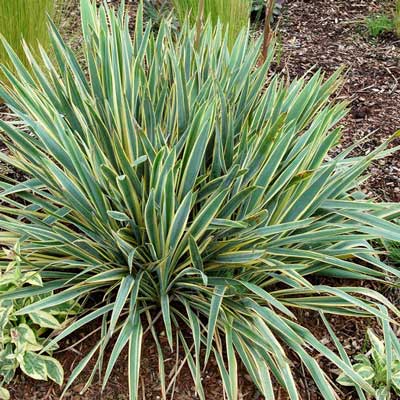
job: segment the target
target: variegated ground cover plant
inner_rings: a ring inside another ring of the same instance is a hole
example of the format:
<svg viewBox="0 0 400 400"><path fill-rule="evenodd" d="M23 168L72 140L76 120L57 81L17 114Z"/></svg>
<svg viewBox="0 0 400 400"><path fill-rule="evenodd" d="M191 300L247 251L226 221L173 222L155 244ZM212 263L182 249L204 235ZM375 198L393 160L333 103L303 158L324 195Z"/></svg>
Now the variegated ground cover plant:
<svg viewBox="0 0 400 400"><path fill-rule="evenodd" d="M18 367L27 375L33 379L46 380L50 379L62 386L64 373L61 364L51 354L57 346L50 347L43 354L39 354L49 342L49 334L62 330L67 323L67 317L78 312L75 302L67 302L45 310L35 311L21 315L17 314L19 310L35 302L49 297L53 294L46 289L45 293L32 296L21 296L17 298L0 300L0 400L7 400L11 397L4 385L9 384L13 379ZM43 283L40 272L23 270L20 268L21 260L18 255L19 250L18 246L11 251L6 250L3 260L8 257L13 261L1 263L0 276L0 295L4 296L20 288L22 292L42 287Z"/></svg>
<svg viewBox="0 0 400 400"><path fill-rule="evenodd" d="M17 311L22 317L73 300L85 305L74 321L47 346L53 346L83 326L98 320L101 333L98 343L83 358L72 373L65 391L93 358L94 367L88 386L97 371L104 369L103 380L106 384L121 351L127 347L131 399L137 399L143 332L151 333L158 351L162 395L164 399L170 390L158 331L161 321L171 349L182 348L200 399L206 399L200 376L211 355L216 358L227 399L238 399L238 364L240 359L265 398L274 399L277 384L284 388L291 399L300 399L287 351L303 362L325 399L335 399L335 388L311 354L316 351L335 364L359 387L371 394L375 391L346 361L325 346L296 320L296 309L316 310L322 313L388 318L381 305L397 316L400 312L378 293L360 286L359 281L398 279L399 272L382 262L373 246L373 239L400 240L400 228L390 221L400 215L398 205L361 200L354 194L370 161L386 153L384 145L365 157L350 158L351 148L332 158L327 154L340 138L339 120L346 114L346 104L329 100L340 83L339 72L327 79L320 73L288 83L283 78L267 74L272 53L264 65L257 66L262 42L251 43L247 32L241 33L231 51L221 26L206 25L195 46L195 32L185 26L175 42L168 27L163 23L156 34L142 23L142 12L139 8L133 40L122 8L117 14L84 0L81 4L86 68L81 66L53 27L52 36L56 65L42 52L45 67L28 54L34 71L31 75L8 48L18 73L3 69L12 87L4 86L0 94L26 129L1 121L0 125L9 153L1 153L1 159L28 176L24 183L1 177L0 239L6 248L18 246L21 272L41 272L44 284L39 288L19 289L0 295L2 301L49 293L56 293ZM105 347L115 338L110 358L105 360ZM341 278L357 280L354 286L341 286ZM318 284L319 276L330 277L331 285Z"/></svg>
<svg viewBox="0 0 400 400"><path fill-rule="evenodd" d="M355 371L365 379L370 385L376 389L374 397L377 400L390 400L394 394L396 399L400 394L400 371L399 344L396 335L394 338L397 347L393 348L383 341L378 338L370 328L367 333L371 346L370 350L365 354L359 354L355 356L355 362L354 367ZM354 386L354 382L347 378L346 373L339 376L338 381L341 385L348 386ZM388 365L387 356L391 357Z"/></svg>
<svg viewBox="0 0 400 400"><path fill-rule="evenodd" d="M354 356L354 362L353 366L356 372L364 378L375 390L374 396L367 396L378 400L386 400L397 399L400 395L400 341L393 329L392 329L388 320L382 320L381 324L383 335L383 339L379 338L372 329L367 329L367 335L369 347L365 354L358 354ZM366 400L366 397L362 390L355 385L353 381L343 372L337 380L341 385L348 386L355 386L359 399ZM346 360L350 363L350 359L346 356L343 348L335 336L335 342L339 350L343 355Z"/></svg>

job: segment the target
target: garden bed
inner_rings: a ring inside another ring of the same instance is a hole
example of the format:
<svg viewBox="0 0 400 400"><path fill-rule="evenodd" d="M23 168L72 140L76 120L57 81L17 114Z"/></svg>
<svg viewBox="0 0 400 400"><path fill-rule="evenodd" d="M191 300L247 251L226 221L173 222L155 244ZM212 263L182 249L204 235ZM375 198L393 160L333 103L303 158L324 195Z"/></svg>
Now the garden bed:
<svg viewBox="0 0 400 400"><path fill-rule="evenodd" d="M381 11L392 3L361 1L356 3L343 0L321 0L301 1L287 0L279 27L279 42L281 57L279 65L275 66L276 70L292 78L304 74L311 68L318 67L330 74L342 65L347 67L344 85L338 97L351 100L351 111L342 123L344 127L344 135L337 152L372 133L367 142L361 144L355 152L365 155L400 128L400 40L391 35L372 40L366 36L364 29L357 21L369 14ZM371 176L361 189L370 197L388 201L400 202L400 152L378 161L369 168ZM68 392L65 398L71 400L108 399L119 400L128 399L127 355L123 352L103 394L100 384L92 385L84 394L80 394L91 372L84 373ZM157 351L152 341L146 340L143 349L143 360L141 374L141 399L159 399L160 394ZM20 374L10 388L12 399L53 400L59 399L60 391L56 384L34 381ZM358 320L334 316L330 321L350 354L360 349L365 336L366 327L372 322L368 320ZM96 333L87 340L72 349L66 347L89 335L98 325L94 324L66 340L61 347L66 350L56 355L68 374L95 342ZM209 368L203 374L203 382L206 389L206 398L212 400L222 398L222 386L215 361L211 360ZM196 399L192 378L188 369L183 367L175 388L174 400ZM322 342L327 340L325 327L313 313L302 312L298 317ZM319 400L315 386L302 371L299 363L298 382L304 400ZM241 400L256 400L261 399L248 376L243 372L240 381ZM167 365L172 368L176 363L176 353L169 353L166 338L163 345L166 350ZM343 399L357 399L357 395L350 390L343 394ZM326 370L334 380L337 372L326 365ZM388 297L395 302L397 293L387 293ZM284 400L283 391L276 396ZM392 145L400 144L399 140Z"/></svg>

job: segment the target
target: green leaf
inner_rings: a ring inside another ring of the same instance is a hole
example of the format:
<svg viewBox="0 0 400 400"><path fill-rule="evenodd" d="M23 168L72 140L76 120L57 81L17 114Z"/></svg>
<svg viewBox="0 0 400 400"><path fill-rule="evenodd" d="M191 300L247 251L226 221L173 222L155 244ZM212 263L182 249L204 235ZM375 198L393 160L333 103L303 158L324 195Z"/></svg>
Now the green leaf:
<svg viewBox="0 0 400 400"><path fill-rule="evenodd" d="M204 364L206 365L210 355L212 349L212 345L219 315L225 291L226 291L226 287L222 286L217 286L214 291L211 301L209 314L208 317L208 324L207 339L205 360Z"/></svg>
<svg viewBox="0 0 400 400"><path fill-rule="evenodd" d="M38 343L35 333L27 324L21 324L16 327L10 330L11 341L16 345L17 349L22 349L25 351L38 351L42 349L42 345Z"/></svg>
<svg viewBox="0 0 400 400"><path fill-rule="evenodd" d="M25 306L16 313L18 315L23 315L32 312L41 311L41 310L53 307L74 299L80 296L93 290L97 286L93 285L94 286L83 286L83 287L67 289L56 294L50 297L48 297L30 305Z"/></svg>
<svg viewBox="0 0 400 400"><path fill-rule="evenodd" d="M356 385L353 380L344 373L343 373L337 378L336 382L343 386L356 386Z"/></svg>
<svg viewBox="0 0 400 400"><path fill-rule="evenodd" d="M188 304L189 303L185 302L186 309L193 337L195 350L195 367L194 380L197 390L199 393L202 391L201 372L200 356L201 356L200 349L201 351L201 334L200 323L199 319Z"/></svg>
<svg viewBox="0 0 400 400"><path fill-rule="evenodd" d="M37 312L33 312L29 313L29 317L31 318L33 322L43 328L47 328L55 330L57 330L61 328L61 324L59 322L53 315L48 312L44 311L35 311Z"/></svg>
<svg viewBox="0 0 400 400"><path fill-rule="evenodd" d="M22 361L20 364L20 367L23 372L30 377L37 380L47 380L47 374L46 361L39 355L31 351L27 351L23 356Z"/></svg>
<svg viewBox="0 0 400 400"><path fill-rule="evenodd" d="M385 364L386 360L385 343L376 336L372 330L373 329L368 329L367 334L368 332L368 337L371 343L372 352L372 356L375 362L378 366L383 365Z"/></svg>
<svg viewBox="0 0 400 400"><path fill-rule="evenodd" d="M42 287L43 285L42 279L39 273L37 272L27 272L24 276L24 278L23 278L26 282L27 283L34 286L38 286Z"/></svg>
<svg viewBox="0 0 400 400"><path fill-rule="evenodd" d="M67 383L64 388L62 395L62 397L64 396L68 389L87 366L89 362L99 348L102 343L102 340L100 340L92 348L80 361L71 373Z"/></svg>
<svg viewBox="0 0 400 400"><path fill-rule="evenodd" d="M368 364L356 364L353 366L355 371L366 381L369 383L372 383L375 376L375 372L372 366Z"/></svg>
<svg viewBox="0 0 400 400"><path fill-rule="evenodd" d="M173 344L172 325L171 320L170 303L170 299L168 294L165 294L161 296L161 307L163 318L164 324L169 345L170 345L171 350L173 350Z"/></svg>
<svg viewBox="0 0 400 400"><path fill-rule="evenodd" d="M113 219L117 221L126 222L131 220L131 218L124 213L116 211L107 211L107 214Z"/></svg>
<svg viewBox="0 0 400 400"><path fill-rule="evenodd" d="M390 390L386 387L381 387L376 390L375 395L376 400L390 400L391 396L390 394Z"/></svg>
<svg viewBox="0 0 400 400"><path fill-rule="evenodd" d="M200 251L196 243L196 242L192 236L190 236L189 239L189 249L193 267L201 271L204 271L204 267L202 258L200 252Z"/></svg>
<svg viewBox="0 0 400 400"><path fill-rule="evenodd" d="M241 281L241 284L258 296L263 299L268 303L272 305L277 308L277 309L291 318L295 318L294 314L286 307L279 301L271 295L266 291L256 285L252 284L253 283Z"/></svg>
<svg viewBox="0 0 400 400"><path fill-rule="evenodd" d="M133 326L128 319L123 326L113 348L107 367L106 371L104 375L102 388L104 389L112 372L114 366L120 354L128 342L128 341L132 334Z"/></svg>
<svg viewBox="0 0 400 400"><path fill-rule="evenodd" d="M185 231L190 212L191 208L191 204L193 200L193 196L192 193L188 193L183 200L178 209L173 219L171 228L167 239L168 247L173 249L177 247L180 239Z"/></svg>
<svg viewBox="0 0 400 400"><path fill-rule="evenodd" d="M64 372L61 364L54 358L46 356L41 356L41 359L44 360L48 377L59 385L61 386L63 384L64 376Z"/></svg>
<svg viewBox="0 0 400 400"><path fill-rule="evenodd" d="M139 377L141 354L141 345L142 341L143 331L142 325L140 319L139 312L136 311L132 322L133 323L132 332L129 341L128 366L129 364L128 376L130 395L130 400L138 400Z"/></svg>
<svg viewBox="0 0 400 400"><path fill-rule="evenodd" d="M400 392L400 375L399 366L397 363L397 368L392 370L392 373L391 382L397 394Z"/></svg>
<svg viewBox="0 0 400 400"><path fill-rule="evenodd" d="M94 320L111 311L114 307L114 303L111 303L99 308L84 316L74 322L65 329L57 336L52 340L44 347L43 351L47 351L54 346L63 339L68 336L72 333L78 330L85 325Z"/></svg>
<svg viewBox="0 0 400 400"><path fill-rule="evenodd" d="M10 400L10 392L5 388L4 387L0 387L0 399L3 400Z"/></svg>
<svg viewBox="0 0 400 400"><path fill-rule="evenodd" d="M123 309L126 305L127 300L135 283L135 279L130 275L123 278L119 286L119 290L118 291L110 321L109 332L110 337L114 331L121 313Z"/></svg>

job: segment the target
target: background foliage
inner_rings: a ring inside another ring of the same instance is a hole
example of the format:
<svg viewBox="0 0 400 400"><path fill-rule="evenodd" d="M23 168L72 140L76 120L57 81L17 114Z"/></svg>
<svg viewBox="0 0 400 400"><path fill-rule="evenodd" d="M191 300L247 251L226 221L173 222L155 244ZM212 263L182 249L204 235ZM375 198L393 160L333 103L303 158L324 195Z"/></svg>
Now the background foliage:
<svg viewBox="0 0 400 400"><path fill-rule="evenodd" d="M3 298L0 303L0 399L8 400L10 396L4 385L10 383L14 377L16 371L19 367L25 374L34 379L45 380L51 379L61 386L63 382L63 369L61 365L55 358L51 357L52 352L57 347L49 347L44 355L39 353L44 347L49 334L60 330L67 325L67 317L76 313L77 309L73 302L67 302L51 308L23 315L17 315L18 311L31 304L49 297L54 294L46 293L32 296L22 296L12 299ZM8 257L14 261L1 263L0 274L0 295L5 297L16 290L28 291L32 289L36 290L44 286L39 272L35 271L23 272L20 267L21 260L15 254L19 253L18 245L11 251L6 253L4 258Z"/></svg>
<svg viewBox="0 0 400 400"><path fill-rule="evenodd" d="M179 19L183 24L188 17L193 25L202 17L204 21L210 18L214 25L218 23L218 19L228 31L228 40L230 45L232 46L241 30L245 29L248 26L251 7L251 0L206 0L202 1L194 0L171 0L176 10ZM200 10L202 5L204 6L204 10ZM203 11L203 16L200 15Z"/></svg>
<svg viewBox="0 0 400 400"><path fill-rule="evenodd" d="M55 17L57 1L51 0L0 0L0 33L7 40L24 63L27 62L23 51L22 40L24 39L28 45L33 47L37 51L39 42L45 49L49 48L50 41L48 31L46 14ZM5 46L0 45L0 62L11 66Z"/></svg>

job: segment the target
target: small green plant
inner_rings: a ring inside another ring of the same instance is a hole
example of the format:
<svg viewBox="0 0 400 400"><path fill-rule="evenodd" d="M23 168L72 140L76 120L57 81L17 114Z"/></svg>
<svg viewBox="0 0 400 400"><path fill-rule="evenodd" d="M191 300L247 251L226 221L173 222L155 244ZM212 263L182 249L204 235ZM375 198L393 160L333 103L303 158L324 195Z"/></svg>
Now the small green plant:
<svg viewBox="0 0 400 400"><path fill-rule="evenodd" d="M377 239L400 240L400 228L391 222L400 212L396 203L374 203L357 197L357 187L370 163L386 149L387 142L364 157L351 157L353 147L332 158L328 151L340 141L339 121L346 115L347 103L335 103L333 95L340 85L340 70L327 79L321 72L289 82L279 76L271 76L269 68L273 56L271 48L264 64L258 65L262 39L253 42L248 31L242 31L231 48L220 23L206 22L200 35L186 23L177 38L169 25L162 22L157 32L143 22L141 6L138 11L133 39L123 10L116 12L88 0L81 0L84 60L85 70L53 26L52 37L57 57L55 66L50 59L42 69L31 55L32 73L21 65L8 46L17 73L3 69L11 84L0 89L0 93L15 114L17 122L0 122L3 140L9 151L0 153L0 159L22 173L23 181L18 183L5 176L0 181L0 239L8 249L17 246L21 273L42 272L43 286L17 289L0 296L0 300L28 299L30 303L14 313L21 318L74 300L83 305L73 322L44 347L43 352L87 324L97 321L102 328L98 340L75 368L64 388L64 394L83 370L94 365L89 385L99 371L105 386L123 349L127 347L130 399L137 400L144 333L148 331L158 350L161 397L168 398L170 385L161 338L165 337L171 349L183 353L200 400L207 398L201 373L214 356L227 400L239 399L239 360L243 364L261 393L269 400L274 400L278 385L284 388L291 400L300 399L289 355L295 355L309 372L325 400L336 400L335 389L313 356L319 352L345 372L368 393L375 393L372 387L332 350L325 346L296 317L297 308L351 316L384 316L378 305L383 304L397 316L399 311L375 291L358 285L359 279L383 281L400 273L379 260L380 250L373 247ZM317 284L319 276L330 276L331 286ZM342 286L343 280L357 279L357 285ZM39 294L47 297L32 303L30 299ZM104 359L107 345L112 352L108 360Z"/></svg>
<svg viewBox="0 0 400 400"><path fill-rule="evenodd" d="M394 23L393 20L386 15L374 15L376 16L371 16L366 19L366 26L368 30L368 32L370 36L375 38L385 33L393 31L394 27Z"/></svg>
<svg viewBox="0 0 400 400"><path fill-rule="evenodd" d="M17 254L18 244L14 250L8 251L3 259L8 257L15 259L4 268L0 268L0 399L5 400L9 399L9 392L4 386L11 382L17 369L21 369L23 373L34 379L45 380L50 379L62 386L63 381L63 369L59 362L50 355L55 348L48 348L44 355L40 353L44 348L49 333L61 330L68 315L75 313L77 309L74 303L68 302L48 309L30 313L22 316L18 315L18 311L31 304L49 297L52 293L14 299L10 299L7 297L17 289L27 290L37 288L43 288L42 278L38 271L22 272L20 268L20 260Z"/></svg>
<svg viewBox="0 0 400 400"><path fill-rule="evenodd" d="M375 334L372 329L368 329L367 333L370 344L370 350L365 354L358 354L353 358L356 362L353 366L355 371L369 384L375 389L374 399L378 400L383 400L398 399L400 395L400 344L398 339L391 329L386 332L387 336L384 340L379 339ZM356 386L353 380L343 373L337 379L338 383L344 386Z"/></svg>

